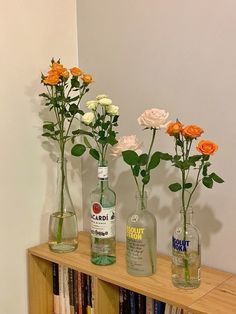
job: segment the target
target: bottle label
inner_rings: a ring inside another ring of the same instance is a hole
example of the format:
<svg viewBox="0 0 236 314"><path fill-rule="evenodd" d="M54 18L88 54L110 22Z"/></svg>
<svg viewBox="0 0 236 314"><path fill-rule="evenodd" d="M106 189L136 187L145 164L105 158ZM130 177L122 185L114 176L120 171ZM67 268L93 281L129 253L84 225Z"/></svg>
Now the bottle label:
<svg viewBox="0 0 236 314"><path fill-rule="evenodd" d="M98 179L107 179L108 177L108 167L104 167L100 166L98 168Z"/></svg>
<svg viewBox="0 0 236 314"><path fill-rule="evenodd" d="M91 207L91 235L97 238L107 238L114 237L115 235L115 209L114 207L108 208L103 208L100 203L93 203Z"/></svg>
<svg viewBox="0 0 236 314"><path fill-rule="evenodd" d="M176 251L186 252L188 247L190 243L190 240L185 240L177 239L174 237L172 237L172 245L173 249L178 250Z"/></svg>

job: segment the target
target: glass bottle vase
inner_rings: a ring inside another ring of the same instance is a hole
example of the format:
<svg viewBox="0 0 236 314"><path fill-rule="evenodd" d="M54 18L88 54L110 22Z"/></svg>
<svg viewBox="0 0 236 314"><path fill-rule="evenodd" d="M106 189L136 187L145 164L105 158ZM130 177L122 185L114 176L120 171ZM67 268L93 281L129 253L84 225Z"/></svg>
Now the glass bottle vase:
<svg viewBox="0 0 236 314"><path fill-rule="evenodd" d="M65 158L57 160L57 189L53 213L50 215L49 228L49 238L48 243L50 250L60 253L70 252L75 250L78 246L78 228L77 219L73 204L69 193L67 181L67 169L66 164L67 162Z"/></svg>
<svg viewBox="0 0 236 314"><path fill-rule="evenodd" d="M128 218L126 226L126 258L127 272L132 275L137 276L150 276L156 272L156 242L157 234L156 219L154 215L147 210L147 195L145 191L143 197L136 193L136 199L137 205L136 209Z"/></svg>
<svg viewBox="0 0 236 314"><path fill-rule="evenodd" d="M191 208L185 211L183 210L180 211L180 223L176 228L173 235L172 240L172 281L173 285L179 288L189 289L193 289L199 287L201 279L200 273L201 261L201 254L200 237L198 229L193 225L192 220L192 216L193 212Z"/></svg>
<svg viewBox="0 0 236 314"><path fill-rule="evenodd" d="M98 168L98 183L96 188L91 194L91 262L97 265L106 265L113 264L116 260L116 243L115 232L116 234L115 225L115 216L116 196L114 191L110 189L108 181L108 172L107 161L100 161Z"/></svg>

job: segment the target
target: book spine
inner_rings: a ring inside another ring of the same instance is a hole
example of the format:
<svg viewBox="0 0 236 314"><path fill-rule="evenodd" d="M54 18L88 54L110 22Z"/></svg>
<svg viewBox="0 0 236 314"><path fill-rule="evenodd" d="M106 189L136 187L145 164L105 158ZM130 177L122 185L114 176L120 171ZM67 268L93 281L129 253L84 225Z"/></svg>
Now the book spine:
<svg viewBox="0 0 236 314"><path fill-rule="evenodd" d="M135 314L136 309L135 308L135 295L134 291L129 291L130 306L130 314Z"/></svg>
<svg viewBox="0 0 236 314"><path fill-rule="evenodd" d="M73 292L74 288L73 277L73 270L70 268L68 268L68 279L69 289L69 293L70 309L70 314L74 314L74 296Z"/></svg>
<svg viewBox="0 0 236 314"><path fill-rule="evenodd" d="M124 314L123 308L124 298L124 294L123 296L124 290L123 292L124 288L120 287L119 288L119 314Z"/></svg>
<svg viewBox="0 0 236 314"><path fill-rule="evenodd" d="M70 307L69 290L69 284L68 271L68 267L64 267L64 273L63 271L64 277L64 287L65 303L65 312L66 314L70 314Z"/></svg>
<svg viewBox="0 0 236 314"><path fill-rule="evenodd" d="M59 265L59 313L62 314L66 314L65 311L65 305L64 288L64 273L63 266L61 265Z"/></svg>
<svg viewBox="0 0 236 314"><path fill-rule="evenodd" d="M87 307L87 284L86 286L87 281L86 277L87 275L83 273L81 273L81 287L82 303L82 314L87 314L86 305Z"/></svg>
<svg viewBox="0 0 236 314"><path fill-rule="evenodd" d="M78 305L79 307L78 302L78 272L74 270L73 271L73 299L74 303L73 304L73 308L74 314L78 314Z"/></svg>
<svg viewBox="0 0 236 314"><path fill-rule="evenodd" d="M146 313L146 296L145 296L141 294L137 294L137 300L138 306L137 313L144 314Z"/></svg>
<svg viewBox="0 0 236 314"><path fill-rule="evenodd" d="M95 312L95 307L94 309L95 303L94 288L94 279L95 278L91 277L91 301L92 303L91 314L94 314Z"/></svg>
<svg viewBox="0 0 236 314"><path fill-rule="evenodd" d="M81 280L82 274L81 272L77 272L77 281L78 297L78 314L83 314L82 307L82 285Z"/></svg>
<svg viewBox="0 0 236 314"><path fill-rule="evenodd" d="M53 306L54 314L60 314L59 309L59 275L58 264L54 263L52 263L53 281Z"/></svg>
<svg viewBox="0 0 236 314"><path fill-rule="evenodd" d="M149 297L146 297L146 314L152 314L153 312L153 299Z"/></svg>
<svg viewBox="0 0 236 314"><path fill-rule="evenodd" d="M165 303L158 300L153 300L153 302L154 314L164 314L165 312Z"/></svg>

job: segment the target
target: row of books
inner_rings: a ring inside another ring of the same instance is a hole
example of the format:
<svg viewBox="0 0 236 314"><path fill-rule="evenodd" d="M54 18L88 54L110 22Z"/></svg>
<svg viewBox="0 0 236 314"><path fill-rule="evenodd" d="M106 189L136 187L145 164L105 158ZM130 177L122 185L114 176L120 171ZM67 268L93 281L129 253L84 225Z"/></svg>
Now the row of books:
<svg viewBox="0 0 236 314"><path fill-rule="evenodd" d="M52 262L53 283L53 292L54 314L94 314L94 305L93 290L92 277L88 275L74 270L64 266L53 263Z"/></svg>
<svg viewBox="0 0 236 314"><path fill-rule="evenodd" d="M94 290L92 277L86 274L74 270L65 266L52 263L53 283L54 314L94 314ZM183 310L174 306L151 298L127 289L120 287L119 290L119 314L183 314ZM108 312L103 314L109 314Z"/></svg>
<svg viewBox="0 0 236 314"><path fill-rule="evenodd" d="M165 303L151 298L127 289L120 287L119 290L119 314L183 314L183 310L182 309L170 304Z"/></svg>

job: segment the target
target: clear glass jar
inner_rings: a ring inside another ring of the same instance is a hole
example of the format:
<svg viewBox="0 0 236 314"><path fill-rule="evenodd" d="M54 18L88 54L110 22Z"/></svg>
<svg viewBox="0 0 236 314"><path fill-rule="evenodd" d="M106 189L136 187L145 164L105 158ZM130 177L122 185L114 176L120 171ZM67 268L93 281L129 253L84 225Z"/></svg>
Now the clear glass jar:
<svg viewBox="0 0 236 314"><path fill-rule="evenodd" d="M156 272L156 248L157 234L156 219L154 215L147 210L147 194L145 191L143 196L140 196L137 192L136 197L136 202L137 204L136 209L128 218L126 226L126 258L127 272L132 275L137 276L150 276Z"/></svg>
<svg viewBox="0 0 236 314"><path fill-rule="evenodd" d="M180 213L180 221L174 232L172 239L172 281L174 285L179 288L189 289L193 289L199 287L201 279L200 271L201 263L201 254L200 237L198 229L193 225L192 221L192 217L193 211L189 207L187 211L181 210Z"/></svg>
<svg viewBox="0 0 236 314"><path fill-rule="evenodd" d="M65 158L57 160L57 190L55 199L54 212L50 215L49 228L49 238L48 243L50 250L60 253L70 252L75 250L78 246L78 226L77 219L73 204L69 193L67 181L67 171L66 164L67 162Z"/></svg>
<svg viewBox="0 0 236 314"><path fill-rule="evenodd" d="M115 217L116 193L109 187L108 178L108 172L107 161L100 161L98 168L98 183L96 188L91 194L91 262L97 265L108 265L114 263L116 260L116 240Z"/></svg>

